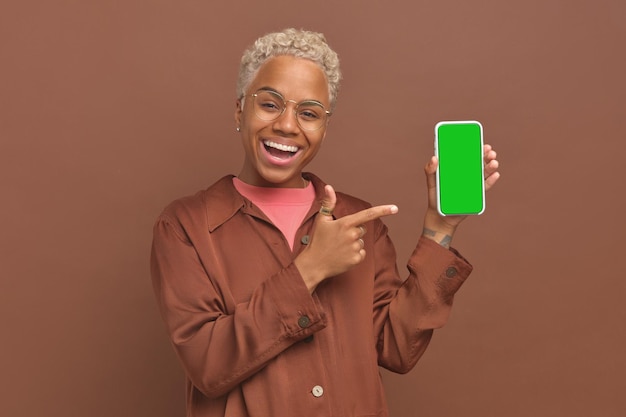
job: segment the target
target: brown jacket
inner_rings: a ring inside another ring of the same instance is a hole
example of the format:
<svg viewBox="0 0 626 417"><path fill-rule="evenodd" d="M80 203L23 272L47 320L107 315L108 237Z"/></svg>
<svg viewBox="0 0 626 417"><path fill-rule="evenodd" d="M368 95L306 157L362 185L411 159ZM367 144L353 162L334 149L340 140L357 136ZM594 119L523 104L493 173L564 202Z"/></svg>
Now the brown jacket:
<svg viewBox="0 0 626 417"><path fill-rule="evenodd" d="M409 277L403 282L397 271L395 250L382 221L376 220L366 225L365 246L368 255L362 263L344 274L325 280L311 296L292 261L308 242L314 218L320 207L324 183L312 174L305 174L313 183L318 197L299 230L293 252L281 233L260 210L236 191L229 176L223 178L206 190L174 202L165 209L155 224L151 265L153 283L158 303L175 349L187 375L187 415L197 417L388 416L378 365L402 374L411 370L428 345L434 329L442 326L448 318L454 294L473 268L454 250L447 250L430 240L421 238L408 263ZM334 215L338 218L367 208L370 204L338 192Z"/></svg>

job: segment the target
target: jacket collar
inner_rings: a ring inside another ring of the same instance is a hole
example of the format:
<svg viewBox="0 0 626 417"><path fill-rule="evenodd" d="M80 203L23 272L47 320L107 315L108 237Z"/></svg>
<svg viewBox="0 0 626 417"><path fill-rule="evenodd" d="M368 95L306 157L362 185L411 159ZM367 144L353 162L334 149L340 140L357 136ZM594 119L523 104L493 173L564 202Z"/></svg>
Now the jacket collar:
<svg viewBox="0 0 626 417"><path fill-rule="evenodd" d="M203 192L203 199L209 231L212 232L233 217L240 210L245 213L253 216L267 220L266 216L254 205L247 199L242 196L235 188L233 184L233 179L234 175L226 175L216 182ZM324 197L324 188L326 183L313 174L308 172L303 174L303 177L312 182L315 191L316 197L309 212L306 217L307 219L317 213L321 206L321 202ZM336 217L341 217L346 213L342 213L342 206L339 202L339 195L338 202L334 212Z"/></svg>

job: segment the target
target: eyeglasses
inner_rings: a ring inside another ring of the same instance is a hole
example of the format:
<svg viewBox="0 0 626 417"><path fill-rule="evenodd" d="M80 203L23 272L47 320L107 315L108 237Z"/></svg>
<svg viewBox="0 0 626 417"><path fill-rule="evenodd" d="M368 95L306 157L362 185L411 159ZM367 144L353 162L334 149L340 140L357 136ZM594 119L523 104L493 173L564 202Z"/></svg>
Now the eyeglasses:
<svg viewBox="0 0 626 417"><path fill-rule="evenodd" d="M304 130L311 131L317 130L321 128L325 125L327 118L331 116L331 112L327 110L320 102L313 100L305 100L300 102L296 102L292 100L285 100L283 96L277 92L269 90L258 90L256 93L252 94L254 111L257 117L265 121L272 121L278 119L285 111L287 107L287 102L295 103L294 111L298 125Z"/></svg>

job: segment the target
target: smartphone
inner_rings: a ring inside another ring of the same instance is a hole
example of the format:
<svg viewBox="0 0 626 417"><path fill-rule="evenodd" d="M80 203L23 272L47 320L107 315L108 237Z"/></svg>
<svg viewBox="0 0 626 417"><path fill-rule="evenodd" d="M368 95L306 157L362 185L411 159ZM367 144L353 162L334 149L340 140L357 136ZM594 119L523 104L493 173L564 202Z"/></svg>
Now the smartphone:
<svg viewBox="0 0 626 417"><path fill-rule="evenodd" d="M483 213L485 209L484 169L483 152L483 126L477 121L443 121L436 124L435 129L435 154L439 161L436 173L437 207L440 214L445 216L454 215L478 215Z"/></svg>

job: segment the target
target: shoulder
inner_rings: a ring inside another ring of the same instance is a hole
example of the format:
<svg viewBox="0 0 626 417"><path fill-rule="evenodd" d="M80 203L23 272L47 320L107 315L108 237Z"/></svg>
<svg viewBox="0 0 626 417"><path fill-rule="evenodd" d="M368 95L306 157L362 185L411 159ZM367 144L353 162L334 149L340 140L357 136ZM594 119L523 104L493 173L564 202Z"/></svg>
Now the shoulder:
<svg viewBox="0 0 626 417"><path fill-rule="evenodd" d="M166 206L158 218L184 224L189 223L203 223L207 225L209 217L219 217L224 211L230 212L233 206L240 204L239 196L232 184L232 175L228 175L223 177L207 188L199 191L194 194L181 197L173 201Z"/></svg>

